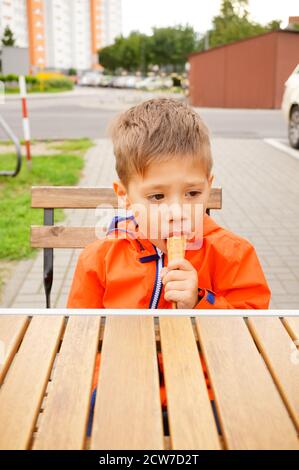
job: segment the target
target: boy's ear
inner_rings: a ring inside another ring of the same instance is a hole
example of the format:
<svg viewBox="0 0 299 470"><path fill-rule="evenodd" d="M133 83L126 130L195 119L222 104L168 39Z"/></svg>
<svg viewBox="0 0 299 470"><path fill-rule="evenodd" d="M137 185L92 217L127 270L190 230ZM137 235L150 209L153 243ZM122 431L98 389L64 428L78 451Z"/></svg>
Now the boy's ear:
<svg viewBox="0 0 299 470"><path fill-rule="evenodd" d="M209 187L211 188L214 178L214 175L210 175L209 179L208 180Z"/></svg>
<svg viewBox="0 0 299 470"><path fill-rule="evenodd" d="M128 209L130 205L128 198L127 191L125 187L121 181L114 181L113 184L113 188L116 195L123 203L124 208Z"/></svg>

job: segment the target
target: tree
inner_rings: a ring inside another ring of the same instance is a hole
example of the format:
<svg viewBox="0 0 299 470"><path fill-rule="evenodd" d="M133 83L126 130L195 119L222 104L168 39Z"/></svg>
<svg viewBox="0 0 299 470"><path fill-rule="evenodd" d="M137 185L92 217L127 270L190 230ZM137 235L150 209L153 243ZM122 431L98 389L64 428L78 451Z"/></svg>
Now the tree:
<svg viewBox="0 0 299 470"><path fill-rule="evenodd" d="M273 20L266 25L266 29L269 31L272 31L279 30L281 26L281 20Z"/></svg>
<svg viewBox="0 0 299 470"><path fill-rule="evenodd" d="M264 26L256 22L253 22L250 18L248 6L248 0L222 0L220 11L220 14L214 17L212 22L213 26L211 31L209 33L209 45L212 47L225 44L245 38L254 36L268 31L272 31L280 28L280 20L274 20ZM201 41L200 48L203 49L203 45Z"/></svg>
<svg viewBox="0 0 299 470"><path fill-rule="evenodd" d="M126 38L119 36L113 45L104 48L99 51L99 63L108 70L113 71L120 68L133 72L140 69L145 75L150 65L167 66L177 71L183 70L189 54L198 49L198 37L192 27L179 25L175 27L161 28L153 28L153 34L150 36L134 31Z"/></svg>
<svg viewBox="0 0 299 470"><path fill-rule="evenodd" d="M117 55L117 48L113 45L109 46L107 46L101 49L100 50L98 54L99 54L99 64L101 64L106 70L110 72L114 72L119 66L119 61Z"/></svg>
<svg viewBox="0 0 299 470"><path fill-rule="evenodd" d="M149 58L148 54L149 50L148 46L149 38L145 35L138 32L131 32L131 34L126 38L122 36L117 37L114 44L104 48L99 51L99 63L108 70L113 72L119 68L121 68L133 72L137 70L141 70L146 71L149 62Z"/></svg>
<svg viewBox="0 0 299 470"><path fill-rule="evenodd" d="M2 45L7 46L14 46L15 44L15 40L14 35L12 31L8 25L5 28L4 33L2 39Z"/></svg>
<svg viewBox="0 0 299 470"><path fill-rule="evenodd" d="M198 49L198 35L191 26L187 26L178 25L174 27L158 28L153 28L153 34L151 38L151 59L153 63L163 67L164 66L171 66L176 71L183 71L186 63L188 59L188 55Z"/></svg>
<svg viewBox="0 0 299 470"><path fill-rule="evenodd" d="M183 72L190 53L206 49L209 42L209 47L213 47L266 32L275 30L280 28L280 21L274 20L265 26L251 20L248 8L248 0L222 0L221 7L219 14L213 18L213 28L201 39L191 26L178 25L174 27L154 28L151 36L147 36L136 31L132 32L127 38L119 36L113 45L105 47L99 51L99 62L107 71L114 72L118 69L124 69L130 72L141 71L145 74L150 66L156 65L169 71Z"/></svg>

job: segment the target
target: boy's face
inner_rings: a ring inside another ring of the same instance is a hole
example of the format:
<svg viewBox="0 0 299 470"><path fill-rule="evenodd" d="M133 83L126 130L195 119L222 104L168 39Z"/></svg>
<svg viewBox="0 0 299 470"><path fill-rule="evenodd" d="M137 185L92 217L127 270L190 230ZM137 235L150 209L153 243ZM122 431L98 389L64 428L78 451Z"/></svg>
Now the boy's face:
<svg viewBox="0 0 299 470"><path fill-rule="evenodd" d="M114 189L117 195L125 199L126 208L131 210L139 226L139 230L144 237L150 240L163 251L167 252L166 241L169 236L184 234L189 242L201 239L203 218L207 207L213 176L208 179L201 165L191 158L181 157L172 158L167 161L156 163L152 163L148 168L144 176L134 175L126 187L119 181L114 183Z"/></svg>

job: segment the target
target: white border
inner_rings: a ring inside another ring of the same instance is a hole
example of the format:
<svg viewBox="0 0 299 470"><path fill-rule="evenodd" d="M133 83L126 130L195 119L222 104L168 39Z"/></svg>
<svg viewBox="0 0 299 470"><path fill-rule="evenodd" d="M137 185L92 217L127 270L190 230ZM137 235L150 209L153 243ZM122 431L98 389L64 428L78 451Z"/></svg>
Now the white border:
<svg viewBox="0 0 299 470"><path fill-rule="evenodd" d="M238 309L154 309L58 309L50 309L42 308L44 309L27 308L21 309L5 308L0 310L0 315L27 315L32 316L39 315L50 316L48 315L75 316L85 315L92 316L148 316L156 317L165 316L184 316L195 317L199 316L208 317L223 317L221 316L233 317L299 317L299 310L290 309L286 310Z"/></svg>

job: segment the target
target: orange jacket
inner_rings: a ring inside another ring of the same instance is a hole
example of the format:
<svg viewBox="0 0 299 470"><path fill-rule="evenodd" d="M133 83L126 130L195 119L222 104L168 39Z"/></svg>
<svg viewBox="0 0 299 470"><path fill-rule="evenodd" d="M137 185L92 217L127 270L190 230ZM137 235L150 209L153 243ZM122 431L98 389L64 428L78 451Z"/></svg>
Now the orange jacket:
<svg viewBox="0 0 299 470"><path fill-rule="evenodd" d="M106 237L87 245L79 257L67 303L67 308L171 308L171 303L164 299L164 288L158 276L159 270L163 265L167 266L167 255L160 252L150 241L141 238L132 220L117 218L114 218ZM221 227L209 216L205 213L203 224L203 244L199 250L186 250L186 257L197 270L200 293L203 297L194 308L203 309L268 309L271 294L254 248L247 240Z"/></svg>

